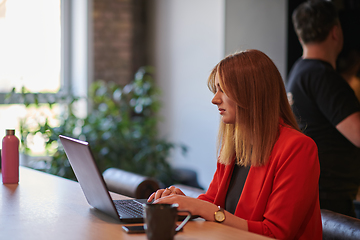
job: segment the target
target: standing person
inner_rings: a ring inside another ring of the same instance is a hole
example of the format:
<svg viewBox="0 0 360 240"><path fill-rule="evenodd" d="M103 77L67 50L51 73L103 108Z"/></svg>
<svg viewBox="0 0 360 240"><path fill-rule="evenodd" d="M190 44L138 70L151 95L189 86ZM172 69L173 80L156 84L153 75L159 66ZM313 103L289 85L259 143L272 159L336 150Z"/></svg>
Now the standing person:
<svg viewBox="0 0 360 240"><path fill-rule="evenodd" d="M217 106L221 117L218 144L219 155L215 174L206 193L201 195L197 199L185 196L179 189L172 186L166 189L161 189L151 195L147 201L155 199L154 203L179 203L179 209L187 209L194 215L198 215L209 221L213 221L248 231L280 239L322 239L322 227L318 196L318 181L320 172L316 145L312 139L299 132L297 124L287 99L284 85L280 73L272 61L263 53L257 50L249 50L228 56L217 64L212 71L208 80L208 86L215 95L211 102Z"/></svg>
<svg viewBox="0 0 360 240"><path fill-rule="evenodd" d="M357 193L360 177L360 160L357 156L357 150L360 145L360 105L353 91L343 78L335 71L336 60L343 46L343 35L336 9L330 1L317 1L313 2L306 2L297 7L293 13L293 24L303 49L303 56L293 66L288 77L287 90L293 110L299 121L300 128L315 141L318 147L321 171L319 183L320 207L351 216L355 217L353 202Z"/></svg>

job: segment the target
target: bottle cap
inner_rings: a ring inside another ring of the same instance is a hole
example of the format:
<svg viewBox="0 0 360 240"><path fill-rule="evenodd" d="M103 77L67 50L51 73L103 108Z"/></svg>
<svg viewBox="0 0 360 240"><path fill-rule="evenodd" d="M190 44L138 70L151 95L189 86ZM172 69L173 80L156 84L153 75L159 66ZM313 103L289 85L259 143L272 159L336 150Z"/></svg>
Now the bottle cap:
<svg viewBox="0 0 360 240"><path fill-rule="evenodd" d="M6 135L15 135L15 129L6 129Z"/></svg>

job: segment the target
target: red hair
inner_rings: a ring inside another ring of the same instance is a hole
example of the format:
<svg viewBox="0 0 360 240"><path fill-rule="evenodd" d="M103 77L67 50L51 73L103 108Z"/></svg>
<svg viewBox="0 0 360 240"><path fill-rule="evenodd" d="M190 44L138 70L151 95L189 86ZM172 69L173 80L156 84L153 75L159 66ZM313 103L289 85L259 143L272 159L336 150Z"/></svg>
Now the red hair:
<svg viewBox="0 0 360 240"><path fill-rule="evenodd" d="M222 151L218 160L222 163L227 164L231 162L235 156L238 164L246 166L260 166L266 164L278 136L280 118L287 125L294 129L299 130L298 126L287 99L285 88L281 75L272 60L266 55L260 51L256 50L247 50L242 52L236 53L228 56L218 63L213 69L208 80L208 86L211 91L215 93L215 75L219 73L219 84L224 93L237 104L235 124L225 124L221 121L219 130L218 143L218 149Z"/></svg>

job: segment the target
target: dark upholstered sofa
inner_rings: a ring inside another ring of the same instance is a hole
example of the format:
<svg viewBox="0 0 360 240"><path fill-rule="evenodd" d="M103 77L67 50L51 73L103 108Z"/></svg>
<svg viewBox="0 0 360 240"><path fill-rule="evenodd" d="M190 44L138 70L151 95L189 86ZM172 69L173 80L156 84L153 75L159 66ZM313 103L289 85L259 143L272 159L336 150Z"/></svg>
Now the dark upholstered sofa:
<svg viewBox="0 0 360 240"><path fill-rule="evenodd" d="M323 230L323 240L360 240L360 219L355 218L333 212L329 210L321 209L321 213Z"/></svg>
<svg viewBox="0 0 360 240"><path fill-rule="evenodd" d="M155 191L164 186L159 182L156 179L129 172L116 168L110 168L105 170L103 174L104 179L107 186L110 191L121 194L131 197L140 199L147 198ZM178 169L175 173L179 176L183 176L184 179L180 179L184 184L176 184L174 185L182 190L187 196L196 197L205 191L199 187L194 187L194 183L195 181L195 186L199 186L196 179L194 179L194 175L191 171L182 169ZM193 186L186 185L188 183L193 184Z"/></svg>

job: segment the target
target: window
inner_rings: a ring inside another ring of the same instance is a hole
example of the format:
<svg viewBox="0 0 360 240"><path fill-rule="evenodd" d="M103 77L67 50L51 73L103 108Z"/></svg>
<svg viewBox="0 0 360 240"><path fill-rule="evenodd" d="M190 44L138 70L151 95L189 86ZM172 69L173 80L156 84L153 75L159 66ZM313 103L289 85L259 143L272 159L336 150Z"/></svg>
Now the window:
<svg viewBox="0 0 360 240"><path fill-rule="evenodd" d="M22 86L32 92L44 92L55 93L59 91L60 87L61 35L60 6L60 0L34 0L30 1L26 0L3 0L1 5L3 5L0 17L0 32L1 36L0 41L0 92L8 92L14 87L19 91Z"/></svg>
<svg viewBox="0 0 360 240"><path fill-rule="evenodd" d="M16 135L19 135L19 123L20 119L26 118L30 120L38 114L42 114L46 116L54 115L59 108L55 106L51 111L47 107L38 109L31 107L25 108L21 103L20 94L15 95L11 102L6 103L4 96L14 88L17 93L24 87L27 91L39 93L57 94L63 86L60 74L61 70L61 0L34 0L30 1L26 0L0 0L0 99L0 122L1 130L0 134L1 140L5 133L5 129L16 129ZM32 149L36 153L42 153L41 145L33 144Z"/></svg>
<svg viewBox="0 0 360 240"><path fill-rule="evenodd" d="M25 118L29 125L35 119L42 115L52 118L61 111L58 103L51 109L44 107L36 108L31 106L26 108L22 105L21 93L21 88L25 87L28 92L38 93L40 101L45 97L52 97L69 93L71 86L74 94L85 96L87 92L89 57L88 44L89 40L88 29L91 1L83 0L74 1L70 0L0 0L0 131L1 140L5 134L5 129L16 129L16 134L19 138L19 120ZM33 141L32 152L39 155L43 154L42 143L35 138ZM17 89L13 99L6 99L6 94L13 88ZM52 124L58 124L55 118ZM76 81L72 82L76 77Z"/></svg>

